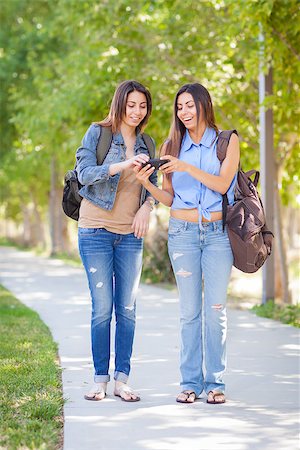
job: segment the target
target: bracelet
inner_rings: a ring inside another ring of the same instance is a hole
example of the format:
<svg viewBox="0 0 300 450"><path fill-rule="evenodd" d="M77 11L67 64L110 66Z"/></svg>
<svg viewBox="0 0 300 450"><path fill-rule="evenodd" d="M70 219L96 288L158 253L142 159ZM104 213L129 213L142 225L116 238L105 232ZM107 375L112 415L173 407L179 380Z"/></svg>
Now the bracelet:
<svg viewBox="0 0 300 450"><path fill-rule="evenodd" d="M149 199L144 202L150 207L150 211L153 211L154 207L154 200L150 199L152 200Z"/></svg>

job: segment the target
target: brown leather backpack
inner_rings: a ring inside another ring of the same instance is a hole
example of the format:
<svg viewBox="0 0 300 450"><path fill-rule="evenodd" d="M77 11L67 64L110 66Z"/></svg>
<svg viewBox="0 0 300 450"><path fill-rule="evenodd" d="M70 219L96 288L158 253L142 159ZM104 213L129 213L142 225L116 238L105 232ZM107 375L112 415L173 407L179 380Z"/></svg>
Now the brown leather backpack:
<svg viewBox="0 0 300 450"><path fill-rule="evenodd" d="M223 213L223 231L226 223L234 258L233 266L246 273L252 273L257 271L264 263L271 253L274 235L267 227L264 209L259 195L256 188L259 180L259 172L255 170L251 170L245 173L239 166L234 195L234 204L229 206L228 202L227 193L223 195L222 209ZM221 131L218 137L217 148L217 156L221 163L225 160L228 145L230 138L233 133L237 134L237 130L230 130L226 131ZM254 180L250 179L254 174Z"/></svg>

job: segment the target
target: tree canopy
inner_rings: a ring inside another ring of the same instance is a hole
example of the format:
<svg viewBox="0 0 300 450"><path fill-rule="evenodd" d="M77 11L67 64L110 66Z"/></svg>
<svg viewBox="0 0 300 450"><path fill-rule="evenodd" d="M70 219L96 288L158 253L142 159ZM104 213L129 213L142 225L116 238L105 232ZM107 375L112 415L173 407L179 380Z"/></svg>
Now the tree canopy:
<svg viewBox="0 0 300 450"><path fill-rule="evenodd" d="M265 72L272 65L274 76L273 95L266 98L266 105L274 107L275 157L281 169L282 200L286 203L295 201L299 172L299 160L297 156L297 129L299 122L299 80L300 64L299 45L300 23L296 20L300 6L298 0L223 0L199 1L159 0L137 1L120 0L95 2L91 0L14 0L2 2L0 39L1 119L1 144L0 187L3 206L2 213L18 222L22 220L22 205L34 202L44 215L48 210L51 159L55 156L58 184L62 185L64 171L73 166L75 152L85 130L92 121L101 119L106 115L116 85L125 79L136 79L146 85L152 93L154 106L153 113L147 130L160 146L168 134L172 113L174 94L183 83L198 81L206 86L212 95L220 129L237 128L241 137L242 163L246 168L259 165L258 81L259 63L263 61ZM264 50L259 40L260 32L265 36Z"/></svg>

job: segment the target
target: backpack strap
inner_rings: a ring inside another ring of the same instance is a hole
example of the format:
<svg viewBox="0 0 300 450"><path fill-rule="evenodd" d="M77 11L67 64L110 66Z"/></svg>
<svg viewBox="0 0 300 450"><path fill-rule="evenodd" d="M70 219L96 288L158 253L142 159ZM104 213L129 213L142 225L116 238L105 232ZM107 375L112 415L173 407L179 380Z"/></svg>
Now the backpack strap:
<svg viewBox="0 0 300 450"><path fill-rule="evenodd" d="M233 130L225 130L220 132L218 136L217 149L217 156L220 162L221 165L222 163L226 157L228 145L232 134L234 134L238 135L237 131L235 129ZM227 193L226 193L222 195L222 220L223 224L222 225L223 231L224 233L226 223L227 213L228 200Z"/></svg>
<svg viewBox="0 0 300 450"><path fill-rule="evenodd" d="M227 148L232 134L234 134L238 135L237 131L235 129L233 130L225 130L220 132L218 136L217 149L217 156L221 164L223 164L222 163L226 157L227 152Z"/></svg>
<svg viewBox="0 0 300 450"><path fill-rule="evenodd" d="M251 180L253 183L255 187L257 187L260 175L260 172L256 170L253 169L247 172L245 172L245 175L249 178L255 174L254 180Z"/></svg>
<svg viewBox="0 0 300 450"><path fill-rule="evenodd" d="M149 152L150 158L154 158L155 156L155 145L153 140L148 134L144 133L143 132L142 137L147 147Z"/></svg>
<svg viewBox="0 0 300 450"><path fill-rule="evenodd" d="M97 164L100 165L102 164L110 148L112 140L112 134L111 127L103 127L102 125L100 132L100 136L97 145Z"/></svg>
<svg viewBox="0 0 300 450"><path fill-rule="evenodd" d="M102 125L100 135L97 146L97 164L100 165L102 164L110 148L112 140L112 132L111 127L103 127ZM142 137L148 149L150 155L150 159L155 157L155 146L154 142L151 137L147 134L143 133Z"/></svg>

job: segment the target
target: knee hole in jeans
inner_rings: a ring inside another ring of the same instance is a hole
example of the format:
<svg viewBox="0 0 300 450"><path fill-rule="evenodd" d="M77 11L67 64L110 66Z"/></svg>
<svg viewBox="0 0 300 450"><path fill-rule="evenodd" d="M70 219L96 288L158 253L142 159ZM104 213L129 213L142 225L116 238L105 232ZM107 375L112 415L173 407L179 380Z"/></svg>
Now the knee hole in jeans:
<svg viewBox="0 0 300 450"><path fill-rule="evenodd" d="M186 271L185 269L181 268L176 272L176 274L177 276L182 277L184 278L189 277L192 275L192 272Z"/></svg>

